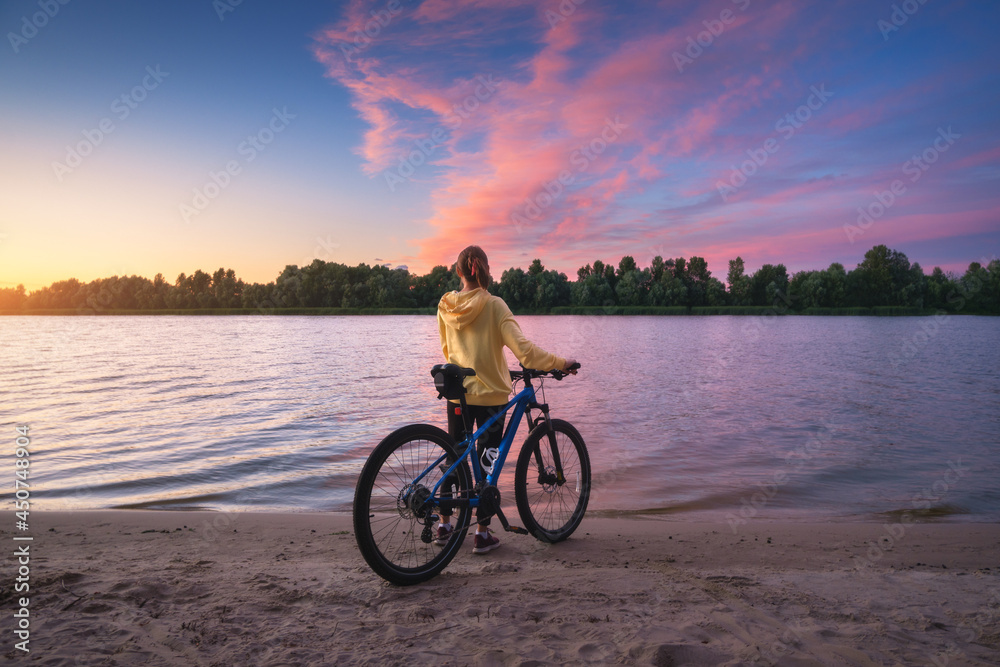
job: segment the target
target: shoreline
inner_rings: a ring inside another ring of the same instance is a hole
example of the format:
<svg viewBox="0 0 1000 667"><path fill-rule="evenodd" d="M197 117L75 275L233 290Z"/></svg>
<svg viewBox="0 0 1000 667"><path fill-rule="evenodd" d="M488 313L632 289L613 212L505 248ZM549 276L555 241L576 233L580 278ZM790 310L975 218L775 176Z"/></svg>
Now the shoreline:
<svg viewBox="0 0 1000 667"><path fill-rule="evenodd" d="M752 317L757 316L868 317L1000 316L1000 313L982 312L965 312L936 309L890 306L868 307L812 308L797 312L782 306L733 306L665 307L638 306L584 307L560 306L547 311L512 311L515 316L567 315L685 317L728 316ZM436 315L436 308L308 308L304 307L263 309L259 308L165 309L132 310L114 309L96 309L84 307L77 309L44 309L20 311L0 310L0 317L97 316L103 317L160 316L335 316Z"/></svg>
<svg viewBox="0 0 1000 667"><path fill-rule="evenodd" d="M368 569L357 550L349 514L128 510L32 511L31 544L31 656L52 665L347 664L408 664L431 661L443 664L524 665L548 663L715 664L919 664L990 665L1000 647L1000 525L993 523L916 523L894 528L882 522L807 522L754 520L734 532L725 522L685 521L645 513L612 518L588 516L572 539L548 546L529 537L499 533L504 546L484 557L462 551L440 577L405 589L385 584ZM13 610L11 582L3 582L5 610ZM14 658L16 652L8 633L3 653Z"/></svg>
<svg viewBox="0 0 1000 667"><path fill-rule="evenodd" d="M1000 519L988 514L978 514L965 510L939 508L908 510L887 510L862 514L824 514L803 510L789 510L746 517L739 516L738 511L719 509L695 509L671 507L657 507L633 509L588 509L586 514L588 518L613 520L652 519L669 523L720 524L731 530L733 523L742 528L772 524L834 525L894 524L908 525L952 525L967 526L1000 524ZM351 509L311 509L268 507L259 509L249 506L235 506L231 508L214 508L202 506L122 506L79 508L52 508L36 507L35 512L52 514L110 513L114 512L135 513L141 512L186 514L191 513L205 513L211 515L227 515L340 516L351 519ZM503 507L508 517L516 523L520 521L516 506L505 501Z"/></svg>

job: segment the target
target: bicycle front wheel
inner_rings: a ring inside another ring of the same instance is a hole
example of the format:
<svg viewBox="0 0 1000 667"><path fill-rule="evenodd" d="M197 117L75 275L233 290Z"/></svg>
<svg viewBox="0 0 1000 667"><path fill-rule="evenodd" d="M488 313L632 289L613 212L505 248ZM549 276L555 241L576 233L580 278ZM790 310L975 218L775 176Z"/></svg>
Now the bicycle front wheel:
<svg viewBox="0 0 1000 667"><path fill-rule="evenodd" d="M438 574L454 557L466 536L470 521L469 507L453 508L452 524L454 529L445 545L435 545L435 534L425 530L429 518L433 523L439 510L426 500L449 466L458 458L452 438L439 428L424 423L401 428L387 436L373 451L363 469L356 488L353 512L355 536L362 555L376 574L394 584L409 585L424 581ZM438 494L457 498L470 498L472 486L468 464L463 460ZM435 465L444 456L445 460Z"/></svg>
<svg viewBox="0 0 1000 667"><path fill-rule="evenodd" d="M582 520L589 501L591 478L590 460L582 436L571 424L562 420L551 419L552 433L543 422L530 433L523 446L516 465L514 485L516 504L525 528L539 540L552 543L567 539L576 529Z"/></svg>

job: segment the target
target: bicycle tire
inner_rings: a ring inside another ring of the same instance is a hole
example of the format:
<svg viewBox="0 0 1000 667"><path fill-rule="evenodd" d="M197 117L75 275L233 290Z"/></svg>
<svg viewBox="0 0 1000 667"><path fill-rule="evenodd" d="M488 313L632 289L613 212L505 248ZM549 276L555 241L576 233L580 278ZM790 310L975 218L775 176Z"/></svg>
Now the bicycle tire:
<svg viewBox="0 0 1000 667"><path fill-rule="evenodd" d="M582 520L589 502L591 483L591 471L589 457L583 438L570 423L552 418L551 423L565 479L561 484L554 481L555 462L547 424L542 423L532 430L521 449L516 465L514 487L517 508L525 528L537 539L551 543L565 540L576 530Z"/></svg>
<svg viewBox="0 0 1000 667"><path fill-rule="evenodd" d="M444 453L454 462L458 457L453 440L445 431L432 425L416 424L398 429L384 438L368 458L357 483L353 509L354 532L362 556L375 573L393 584L412 585L434 577L444 569L457 553L468 532L471 514L470 508L457 507L453 511L452 523L455 527L449 541L443 546L423 542L421 536L425 523L402 499L407 486ZM463 460L455 471L454 497L470 497L472 488L471 476L467 462ZM437 466L420 482L429 492L441 478L443 472Z"/></svg>

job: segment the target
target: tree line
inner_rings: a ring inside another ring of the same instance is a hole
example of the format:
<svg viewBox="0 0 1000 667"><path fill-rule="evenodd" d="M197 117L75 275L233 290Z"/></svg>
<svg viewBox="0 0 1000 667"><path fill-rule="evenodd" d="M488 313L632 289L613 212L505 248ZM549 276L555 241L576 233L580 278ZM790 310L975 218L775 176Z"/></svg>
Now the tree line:
<svg viewBox="0 0 1000 667"><path fill-rule="evenodd" d="M712 274L704 257L653 258L648 267L640 267L632 256L622 257L616 265L598 260L579 268L574 282L535 259L527 269L508 268L489 290L503 298L515 312L545 312L564 307L618 309L659 307L690 308L768 307L784 312L822 312L829 309L894 307L909 309L1000 314L1000 260L993 259L985 266L973 261L963 275L944 272L936 266L928 276L917 262L911 264L904 253L877 244L852 271L837 262L822 270L805 270L790 275L783 264L766 264L748 275L741 256L729 261L725 284ZM446 266L437 266L424 276L413 275L405 269L363 264L352 266L317 259L307 266L288 265L272 283L245 283L230 269L179 275L172 284L159 273L152 280L138 276L114 276L85 283L71 278L28 293L23 286L0 289L0 311L13 312L72 310L76 312L247 309L269 312L288 308L391 309L434 308L443 293L461 288L456 274Z"/></svg>

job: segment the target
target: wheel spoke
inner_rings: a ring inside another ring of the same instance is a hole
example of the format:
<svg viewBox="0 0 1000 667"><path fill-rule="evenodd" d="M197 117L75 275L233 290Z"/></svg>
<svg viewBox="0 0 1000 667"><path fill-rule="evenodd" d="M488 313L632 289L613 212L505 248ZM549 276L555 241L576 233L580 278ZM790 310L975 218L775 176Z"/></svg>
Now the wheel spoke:
<svg viewBox="0 0 1000 667"><path fill-rule="evenodd" d="M360 477L355 497L355 533L363 556L378 574L395 583L415 583L434 575L450 561L468 528L468 511L462 508L455 508L453 519L456 528L450 542L443 547L421 540L426 520L426 513L434 509L418 500L429 495L442 476L442 472L433 464L447 454L454 460L453 446L446 434L435 427L415 426L401 429L387 437L373 452ZM467 466L463 464L456 469L454 485L457 496L467 496L470 485ZM416 484L415 479L426 471L426 475Z"/></svg>

